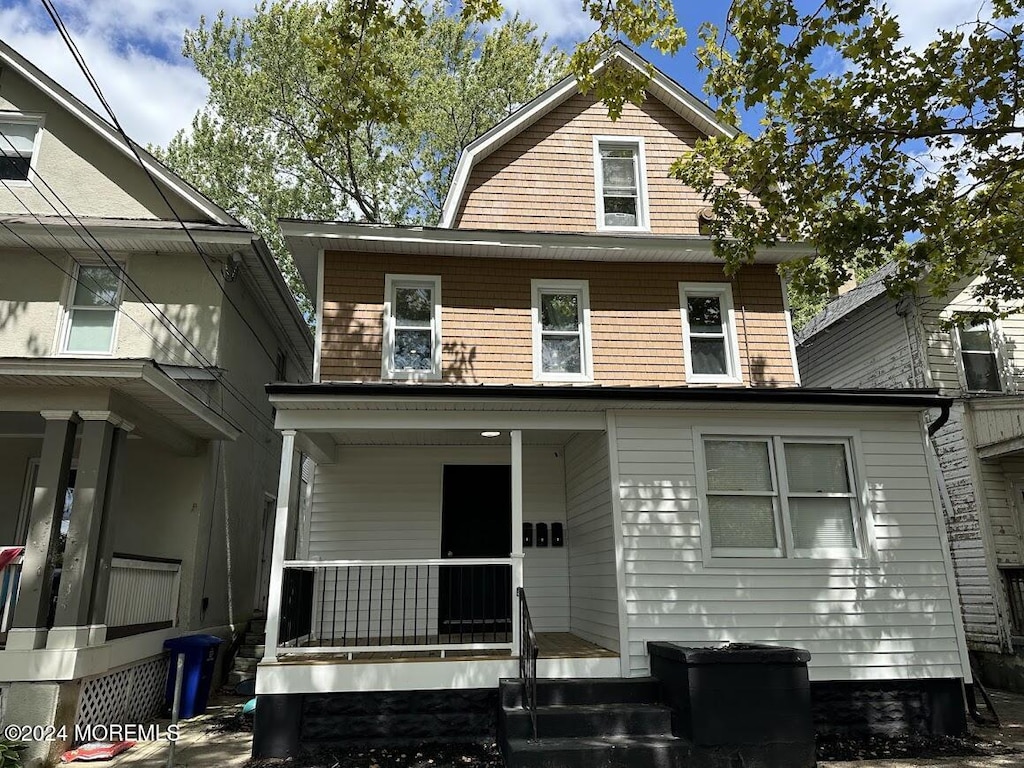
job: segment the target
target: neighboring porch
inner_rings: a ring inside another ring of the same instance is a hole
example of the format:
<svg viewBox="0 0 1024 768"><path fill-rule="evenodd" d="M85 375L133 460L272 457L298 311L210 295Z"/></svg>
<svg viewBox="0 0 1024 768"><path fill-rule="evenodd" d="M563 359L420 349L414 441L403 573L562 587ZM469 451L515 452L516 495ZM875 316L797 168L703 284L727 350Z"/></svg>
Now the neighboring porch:
<svg viewBox="0 0 1024 768"><path fill-rule="evenodd" d="M259 693L287 693L331 681L329 690L393 689L495 687L500 677L515 675L522 636L519 593L522 589L537 634L539 676L620 676L618 592L606 417L518 415L522 429L511 428L515 414L473 414L472 425L461 426L468 414L439 414L436 428L424 428L422 414L414 427L398 428L399 419L379 418L379 427L335 426L319 412L316 428L284 429L285 449L313 457L318 466L304 499L295 494L298 460L285 455L278 499L294 498L292 506L278 508L266 651L257 676ZM279 427L293 415L279 408Z"/></svg>
<svg viewBox="0 0 1024 768"><path fill-rule="evenodd" d="M177 632L182 596L187 588L196 533L182 521L194 502L207 461L204 456L208 439L236 437L239 432L149 361L7 359L0 364L0 682L70 680L88 676L162 652L162 639Z"/></svg>

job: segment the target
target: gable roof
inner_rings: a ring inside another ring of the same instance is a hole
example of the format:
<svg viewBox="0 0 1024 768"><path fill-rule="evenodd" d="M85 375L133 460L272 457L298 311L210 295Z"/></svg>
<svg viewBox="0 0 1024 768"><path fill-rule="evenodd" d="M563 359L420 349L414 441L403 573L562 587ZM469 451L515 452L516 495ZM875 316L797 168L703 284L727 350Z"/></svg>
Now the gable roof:
<svg viewBox="0 0 1024 768"><path fill-rule="evenodd" d="M84 126L109 143L135 166L137 161L131 148L125 144L124 139L114 126L6 43L0 39L0 67L8 67L68 112ZM228 225L239 225L238 221L227 212L177 175L133 140L132 145L141 157L143 165L171 196L176 197L200 211L214 223Z"/></svg>
<svg viewBox="0 0 1024 768"><path fill-rule="evenodd" d="M836 297L818 313L796 334L798 345L843 319L873 299L886 293L887 287L884 281L896 271L896 262L889 262L853 289Z"/></svg>
<svg viewBox="0 0 1024 768"><path fill-rule="evenodd" d="M569 75L480 136L464 149L453 176L453 180L445 199L439 224L440 228L451 228L466 189L470 174L476 164L526 129L552 110L580 92L579 83L574 75ZM737 129L717 121L714 111L696 96L659 70L655 69L645 89L706 135L732 137L740 133ZM647 75L649 62L621 42L616 42L594 68L596 74L614 62L624 63Z"/></svg>

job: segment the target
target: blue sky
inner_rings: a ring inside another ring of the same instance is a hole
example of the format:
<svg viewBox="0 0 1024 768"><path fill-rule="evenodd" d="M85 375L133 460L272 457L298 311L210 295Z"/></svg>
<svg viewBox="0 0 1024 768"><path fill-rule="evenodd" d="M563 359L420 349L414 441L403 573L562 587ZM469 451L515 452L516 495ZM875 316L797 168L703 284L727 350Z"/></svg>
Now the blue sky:
<svg viewBox="0 0 1024 768"><path fill-rule="evenodd" d="M178 129L188 126L194 113L205 101L206 85L179 52L185 29L196 26L201 15L213 16L222 9L231 16L252 13L253 0L54 0L91 69L130 135L142 143L166 143ZM73 92L95 105L84 81L38 0L0 0L0 37ZM936 30L976 16L983 0L889 0L889 5L898 14L908 43L916 46L931 38ZM691 32L691 44L675 58L664 57L649 50L641 50L657 66L700 96L703 80L694 63L693 54L697 28L707 19L722 26L729 0L675 0L682 24ZM593 25L582 11L579 0L505 0L505 6L536 22L552 41L567 50L592 31ZM801 0L801 4L810 5L812 0Z"/></svg>

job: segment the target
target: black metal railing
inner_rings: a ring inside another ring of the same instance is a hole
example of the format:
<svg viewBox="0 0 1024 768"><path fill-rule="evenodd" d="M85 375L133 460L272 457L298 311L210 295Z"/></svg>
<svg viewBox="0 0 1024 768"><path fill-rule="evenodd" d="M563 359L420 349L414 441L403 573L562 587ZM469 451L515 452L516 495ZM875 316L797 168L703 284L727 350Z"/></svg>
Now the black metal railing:
<svg viewBox="0 0 1024 768"><path fill-rule="evenodd" d="M411 561L346 561L285 563L285 585L303 583L291 598L287 587L282 596L281 621L281 644L297 647L361 651L500 646L509 647L512 639L512 605L511 564L509 560L466 559L454 562L440 559Z"/></svg>
<svg viewBox="0 0 1024 768"><path fill-rule="evenodd" d="M1009 604L1012 635L1024 637L1024 567L1017 567L1013 568L1001 568Z"/></svg>
<svg viewBox="0 0 1024 768"><path fill-rule="evenodd" d="M523 708L529 713L534 740L538 737L537 728L537 662L539 651L536 635L530 613L524 588L518 586L517 591L519 611L519 638L520 642L519 659L519 677L521 681Z"/></svg>

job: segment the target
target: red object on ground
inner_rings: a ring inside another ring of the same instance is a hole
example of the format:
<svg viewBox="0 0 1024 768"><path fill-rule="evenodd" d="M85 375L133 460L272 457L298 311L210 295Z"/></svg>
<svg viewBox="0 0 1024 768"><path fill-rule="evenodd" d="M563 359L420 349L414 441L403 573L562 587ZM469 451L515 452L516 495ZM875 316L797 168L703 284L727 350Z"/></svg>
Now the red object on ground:
<svg viewBox="0 0 1024 768"><path fill-rule="evenodd" d="M108 760L134 746L136 741L121 741L112 743L104 743L96 742L84 744L63 754L60 759L62 763L78 761Z"/></svg>
<svg viewBox="0 0 1024 768"><path fill-rule="evenodd" d="M23 553L25 547L17 546L0 548L0 568L1 570Z"/></svg>

